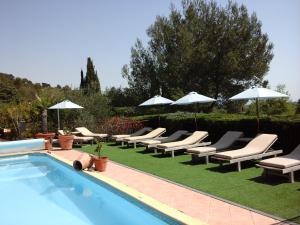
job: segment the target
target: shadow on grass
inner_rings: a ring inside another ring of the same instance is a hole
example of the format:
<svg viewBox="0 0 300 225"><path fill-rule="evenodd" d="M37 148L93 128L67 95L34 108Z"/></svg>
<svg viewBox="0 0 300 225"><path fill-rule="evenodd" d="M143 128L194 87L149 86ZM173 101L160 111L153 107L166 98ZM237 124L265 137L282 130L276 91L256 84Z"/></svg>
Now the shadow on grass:
<svg viewBox="0 0 300 225"><path fill-rule="evenodd" d="M152 151L151 151L146 148L145 149L137 151L137 153L144 154L149 154L154 152Z"/></svg>
<svg viewBox="0 0 300 225"><path fill-rule="evenodd" d="M288 183L289 182L288 178L277 176L268 175L266 176L260 175L262 176L255 177L247 180L262 184L268 184L266 185L276 186L284 183Z"/></svg>
<svg viewBox="0 0 300 225"><path fill-rule="evenodd" d="M206 164L205 161L206 160L196 160L198 161L194 160L190 160L188 161L184 161L179 163L186 165L193 165L191 166L197 165L201 165Z"/></svg>
<svg viewBox="0 0 300 225"><path fill-rule="evenodd" d="M151 157L158 158L168 158L173 159L169 156L171 155L165 154L158 153L158 154L151 155L153 156Z"/></svg>
<svg viewBox="0 0 300 225"><path fill-rule="evenodd" d="M215 167L212 167L206 169L209 170L213 172L225 173L232 172L238 172L237 169L237 163L233 163L235 164L227 164L219 165ZM242 171L240 172L243 172L243 169L247 169L250 168L255 167L255 163L253 162L247 161L249 162L242 162L241 165Z"/></svg>
<svg viewBox="0 0 300 225"><path fill-rule="evenodd" d="M115 147L120 146L121 148L121 145L117 143L108 143L107 146Z"/></svg>
<svg viewBox="0 0 300 225"><path fill-rule="evenodd" d="M290 224L300 224L300 215L290 218L287 219L279 222L278 223L274 223L273 225L277 225Z"/></svg>

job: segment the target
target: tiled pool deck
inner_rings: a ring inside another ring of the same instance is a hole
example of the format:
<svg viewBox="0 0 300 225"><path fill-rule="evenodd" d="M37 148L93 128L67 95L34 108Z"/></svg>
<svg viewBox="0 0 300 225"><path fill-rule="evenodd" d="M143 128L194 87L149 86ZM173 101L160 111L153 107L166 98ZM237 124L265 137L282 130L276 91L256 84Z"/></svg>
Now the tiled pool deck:
<svg viewBox="0 0 300 225"><path fill-rule="evenodd" d="M207 223L211 225L256 225L287 224L242 207L237 206L217 199L190 189L156 177L121 165L110 161L108 164L107 170L101 174L115 180L128 186L163 203L184 213L199 220ZM68 151L52 151L52 153L67 160L72 161L82 153L73 149Z"/></svg>

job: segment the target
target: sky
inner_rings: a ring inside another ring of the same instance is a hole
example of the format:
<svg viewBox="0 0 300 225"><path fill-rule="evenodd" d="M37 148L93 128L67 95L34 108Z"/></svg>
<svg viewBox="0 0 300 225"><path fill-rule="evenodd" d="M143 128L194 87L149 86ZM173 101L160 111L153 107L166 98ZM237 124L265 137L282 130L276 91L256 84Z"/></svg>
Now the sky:
<svg viewBox="0 0 300 225"><path fill-rule="evenodd" d="M112 0L108 1L100 0L0 0L0 71L29 79L35 82L45 82L55 86L58 84L62 86L68 85L74 88L78 87L80 83L80 69L86 70L86 58L91 56L99 76L102 89L113 86L124 87L128 84L121 76L122 65L130 63L130 50L138 37L145 44L149 41L146 31L149 26L154 23L156 16L167 16L170 11L171 4L180 9L181 0ZM235 2L245 5L250 13L255 12L262 23L262 31L268 34L270 40L274 45L274 57L270 65L270 70L265 78L269 81L273 89L279 84L285 84L293 100L300 100L300 0L239 0ZM218 3L225 6L228 0L217 0Z"/></svg>

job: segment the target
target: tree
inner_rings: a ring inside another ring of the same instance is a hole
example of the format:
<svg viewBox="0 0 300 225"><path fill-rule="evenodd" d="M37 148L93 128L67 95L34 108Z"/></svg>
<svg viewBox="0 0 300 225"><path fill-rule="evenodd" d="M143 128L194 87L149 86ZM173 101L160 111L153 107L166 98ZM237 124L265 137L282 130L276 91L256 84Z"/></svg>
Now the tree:
<svg viewBox="0 0 300 225"><path fill-rule="evenodd" d="M150 40L147 47L143 47L139 39L131 50L131 59L130 64L123 67L122 75L128 80L129 87L138 91L140 95L147 97L158 94L160 88L164 96L171 98L176 98L186 93L194 90L206 95L221 99L225 99L251 86L261 84L266 73L269 69L269 64L273 57L272 51L273 45L269 42L267 34L262 33L261 24L254 13L249 17L246 7L229 1L226 7L220 7L215 1L195 0L183 0L182 5L182 10L178 10L172 7L169 17L159 16L147 31Z"/></svg>
<svg viewBox="0 0 300 225"><path fill-rule="evenodd" d="M87 62L87 69L85 78L83 75L83 71L81 69L81 78L80 89L86 94L88 94L101 93L100 84L98 77L97 72L94 67L93 63L90 57L88 57Z"/></svg>
<svg viewBox="0 0 300 225"><path fill-rule="evenodd" d="M82 89L82 90L86 89L86 82L83 72L82 68L81 71L81 76L80 89Z"/></svg>

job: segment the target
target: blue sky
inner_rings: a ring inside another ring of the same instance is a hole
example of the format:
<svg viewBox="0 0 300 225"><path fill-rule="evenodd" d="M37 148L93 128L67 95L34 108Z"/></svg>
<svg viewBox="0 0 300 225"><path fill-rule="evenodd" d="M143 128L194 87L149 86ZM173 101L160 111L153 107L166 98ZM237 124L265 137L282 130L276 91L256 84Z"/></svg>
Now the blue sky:
<svg viewBox="0 0 300 225"><path fill-rule="evenodd" d="M100 0L25 0L0 0L0 27L1 31L0 40L0 72L9 73L30 79L36 82L46 82L52 84L68 85L78 88L80 80L80 69L85 69L87 56L92 57L100 78L102 88L113 86L126 86L127 82L121 76L121 67L130 62L130 49L139 37L145 44L148 40L145 30L154 22L157 15L168 15L171 3L180 8L180 1L170 0L132 0L122 1L112 0L108 1ZM270 82L272 89L278 84L285 84L294 101L300 98L300 0L239 0L236 2L245 4L250 13L255 12L263 25L263 31L268 33L270 41L274 43L274 58L270 66L270 70L266 77ZM227 1L223 0L217 0L219 4L226 5Z"/></svg>

